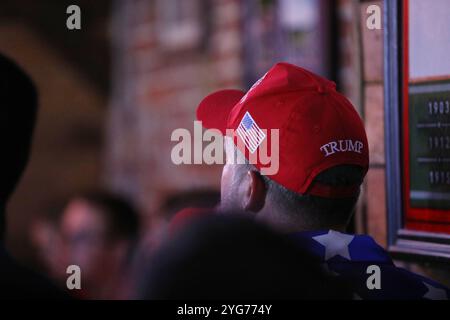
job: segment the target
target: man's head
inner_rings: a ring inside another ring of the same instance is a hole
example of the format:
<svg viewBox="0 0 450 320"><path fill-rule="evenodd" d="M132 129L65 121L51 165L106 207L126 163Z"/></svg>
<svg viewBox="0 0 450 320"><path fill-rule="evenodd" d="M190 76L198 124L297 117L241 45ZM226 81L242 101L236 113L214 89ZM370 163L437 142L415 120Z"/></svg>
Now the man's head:
<svg viewBox="0 0 450 320"><path fill-rule="evenodd" d="M223 169L221 188L221 208L227 210L245 210L287 232L332 228L345 229L359 195L359 189L368 168L368 144L363 124L355 109L347 99L336 91L334 83L301 68L283 62L276 65L246 93L230 90L214 93L203 100L196 113L206 128L218 128L225 136L226 163ZM277 157L279 170L271 175L264 175L265 163L264 153L269 153L272 158ZM222 115L221 122L216 118ZM272 131L277 133L274 139ZM228 102L223 98L228 95Z"/></svg>
<svg viewBox="0 0 450 320"><path fill-rule="evenodd" d="M230 152L237 158L244 158L242 154L229 139L225 138L225 148L227 156L227 160L222 171L220 211L227 212L234 210L243 210L254 214L256 218L265 221L286 232L305 230L332 229L344 230L352 215L359 196L359 190L354 196L342 198L328 198L306 194L302 195L292 191L272 180L268 176L262 175L258 169L247 161L243 160L244 164L230 160ZM362 168L354 165L341 165L326 170L318 175L312 183L319 182L325 185L334 186L349 186L362 183L364 172Z"/></svg>
<svg viewBox="0 0 450 320"><path fill-rule="evenodd" d="M86 294L90 297L100 297L111 278L118 277L129 260L131 250L138 236L139 224L138 214L127 202L116 195L96 192L80 195L71 200L66 207L61 218L60 230L64 251L66 265L74 264L80 266L85 284ZM106 265L109 270L104 270Z"/></svg>
<svg viewBox="0 0 450 320"><path fill-rule="evenodd" d="M23 172L28 161L33 131L36 119L37 105L37 93L34 85L31 79L15 63L4 56L0 55L0 117L1 121L0 130L0 143L2 152L2 156L0 162L0 174L1 178L0 189L0 236L3 234L5 225L4 222L4 208L9 198L17 184Z"/></svg>

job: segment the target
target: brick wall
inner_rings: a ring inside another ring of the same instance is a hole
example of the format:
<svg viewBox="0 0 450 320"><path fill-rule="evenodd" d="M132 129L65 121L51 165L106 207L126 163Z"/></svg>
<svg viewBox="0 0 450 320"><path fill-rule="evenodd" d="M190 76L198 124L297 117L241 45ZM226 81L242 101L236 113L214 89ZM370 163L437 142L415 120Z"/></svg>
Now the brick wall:
<svg viewBox="0 0 450 320"><path fill-rule="evenodd" d="M156 1L142 0L120 0L115 2L112 29L115 55L114 60L113 93L110 101L111 113L109 121L109 145L107 159L108 167L105 175L113 188L125 192L133 199L150 215L158 209L166 197L181 192L194 189L209 188L219 189L221 167L196 165L186 166L176 166L171 162L170 153L172 148L176 143L170 141L172 131L177 128L186 128L192 131L196 107L203 97L216 89L227 87L242 88L242 71L240 24L240 0L215 0L209 2L208 12L203 12L200 27L208 32L202 35L200 41L184 42L182 47L170 48L157 33L160 15Z"/></svg>
<svg viewBox="0 0 450 320"><path fill-rule="evenodd" d="M383 79L384 75L383 68L383 30L369 30L366 25L367 15L366 10L369 5L375 4L383 7L383 1L372 1L360 3L360 23L362 39L363 83L364 118L369 143L370 161L370 169L367 176L365 188L366 194L371 196L366 196L366 231L375 238L378 243L385 245L387 240L385 188L385 167L384 144L384 114L383 91Z"/></svg>
<svg viewBox="0 0 450 320"><path fill-rule="evenodd" d="M355 217L355 227L357 232L372 235L380 245L386 245L386 212L385 191L384 122L383 83L383 30L370 30L366 27L367 15L366 10L368 6L374 4L383 7L383 1L339 0L338 15L340 31L339 38L340 57L339 70L339 82L342 91L353 103L364 120L369 143L370 161L370 167L365 181Z"/></svg>
<svg viewBox="0 0 450 320"><path fill-rule="evenodd" d="M383 1L340 0L338 7L340 61L339 66L339 81L341 90L353 103L364 120L369 143L370 161L370 168L365 181L355 217L355 224L356 232L372 235L380 245L386 245L386 217L385 186L384 127L383 78L383 30L369 30L366 26L367 15L366 10L368 6L373 4L383 6Z"/></svg>

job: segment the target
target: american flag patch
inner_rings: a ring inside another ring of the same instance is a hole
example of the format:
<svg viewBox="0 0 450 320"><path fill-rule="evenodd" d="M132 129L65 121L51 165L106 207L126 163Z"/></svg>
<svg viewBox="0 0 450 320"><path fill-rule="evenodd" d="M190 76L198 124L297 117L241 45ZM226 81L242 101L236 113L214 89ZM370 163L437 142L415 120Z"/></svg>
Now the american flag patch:
<svg viewBox="0 0 450 320"><path fill-rule="evenodd" d="M266 136L265 134L259 127L251 116L249 112L246 112L239 125L236 131L237 133L251 153L254 153L261 143L262 143Z"/></svg>

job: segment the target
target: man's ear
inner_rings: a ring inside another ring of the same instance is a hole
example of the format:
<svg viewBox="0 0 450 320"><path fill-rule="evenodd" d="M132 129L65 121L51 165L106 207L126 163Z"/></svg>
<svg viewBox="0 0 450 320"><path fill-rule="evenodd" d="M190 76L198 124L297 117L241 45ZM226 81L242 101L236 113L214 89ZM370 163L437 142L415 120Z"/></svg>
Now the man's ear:
<svg viewBox="0 0 450 320"><path fill-rule="evenodd" d="M261 176L259 172L254 170L251 170L246 173L245 181L246 180L244 193L244 210L252 212L258 212L264 207L266 198L266 187L264 181Z"/></svg>

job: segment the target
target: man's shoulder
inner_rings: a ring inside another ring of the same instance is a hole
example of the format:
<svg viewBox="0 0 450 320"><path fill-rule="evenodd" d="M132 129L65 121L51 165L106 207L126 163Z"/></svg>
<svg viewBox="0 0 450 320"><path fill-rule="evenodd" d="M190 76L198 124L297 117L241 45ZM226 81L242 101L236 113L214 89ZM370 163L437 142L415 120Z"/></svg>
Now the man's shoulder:
<svg viewBox="0 0 450 320"><path fill-rule="evenodd" d="M313 255L317 260L321 261L327 271L332 275L338 277L351 285L355 292L355 296L362 299L436 299L441 300L450 299L449 289L435 281L396 266L392 260L388 252L371 237L366 235L356 235L343 233L331 230L325 231L303 232L291 235L299 247Z"/></svg>

